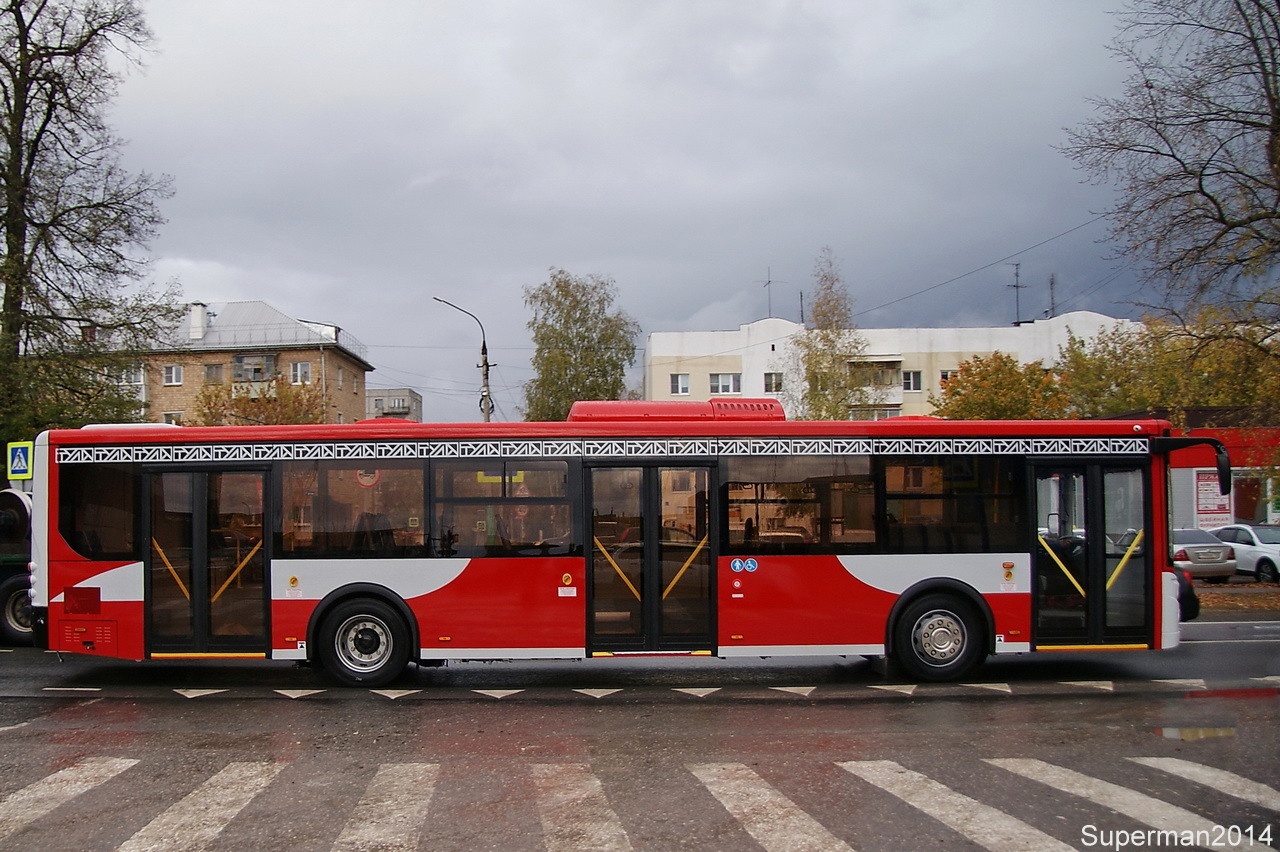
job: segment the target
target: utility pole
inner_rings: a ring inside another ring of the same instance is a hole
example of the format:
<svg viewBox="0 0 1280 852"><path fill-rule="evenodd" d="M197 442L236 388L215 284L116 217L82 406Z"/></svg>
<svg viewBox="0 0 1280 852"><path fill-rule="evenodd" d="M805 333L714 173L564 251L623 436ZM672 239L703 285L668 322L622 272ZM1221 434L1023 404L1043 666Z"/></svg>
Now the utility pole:
<svg viewBox="0 0 1280 852"><path fill-rule="evenodd" d="M483 324L474 314L446 300L436 297L432 297L436 301L442 303L469 316L476 321L480 328L482 337L481 352L481 362L479 366L482 372L482 381L479 406L482 414L483 422L490 422L494 405L490 391L490 365L487 352L487 342Z"/></svg>
<svg viewBox="0 0 1280 852"><path fill-rule="evenodd" d="M1015 277L1014 284L1006 286L1015 291L1015 325L1020 325L1021 320L1020 315L1020 290L1025 288L1025 285L1021 285L1020 280L1020 263L1015 262L1010 264L1014 269Z"/></svg>
<svg viewBox="0 0 1280 852"><path fill-rule="evenodd" d="M1056 301L1055 297L1056 283L1056 276L1052 273L1049 277L1049 310L1048 317L1053 318L1056 314Z"/></svg>

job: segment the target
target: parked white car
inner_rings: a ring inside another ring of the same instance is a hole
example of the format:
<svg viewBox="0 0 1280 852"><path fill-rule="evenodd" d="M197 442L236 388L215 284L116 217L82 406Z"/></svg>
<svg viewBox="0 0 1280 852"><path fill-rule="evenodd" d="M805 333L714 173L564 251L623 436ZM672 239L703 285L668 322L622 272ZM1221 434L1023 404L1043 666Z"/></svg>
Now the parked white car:
<svg viewBox="0 0 1280 852"><path fill-rule="evenodd" d="M1273 583L1280 582L1280 536L1280 526L1270 525L1233 524L1211 530L1216 537L1234 547L1237 559L1237 572L1249 575L1258 581Z"/></svg>

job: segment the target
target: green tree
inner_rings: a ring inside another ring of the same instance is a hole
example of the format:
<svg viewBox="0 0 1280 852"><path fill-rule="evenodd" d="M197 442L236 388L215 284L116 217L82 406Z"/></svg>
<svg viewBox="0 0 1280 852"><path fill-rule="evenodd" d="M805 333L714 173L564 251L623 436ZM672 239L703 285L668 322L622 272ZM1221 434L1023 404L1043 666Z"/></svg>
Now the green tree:
<svg viewBox="0 0 1280 852"><path fill-rule="evenodd" d="M325 423L326 403L325 394L318 385L306 384L293 385L284 375L279 374L269 383L213 383L204 385L195 398L196 425L237 425Z"/></svg>
<svg viewBox="0 0 1280 852"><path fill-rule="evenodd" d="M562 269L552 267L548 281L524 289L524 302L533 313L528 323L535 349L532 361L535 376L524 385L524 416L528 421L559 421L567 418L572 403L579 400L609 400L622 398L626 393L625 370L635 363L637 335L641 332L638 323L615 305L618 290L613 280L599 275L575 276Z"/></svg>
<svg viewBox="0 0 1280 852"><path fill-rule="evenodd" d="M1064 152L1097 181L1118 186L1117 201L1108 214L1116 246L1126 257L1144 266L1150 282L1166 296L1166 306L1179 310L1193 304L1219 305L1238 320L1273 324L1280 316L1280 300L1275 273L1280 256L1280 2L1276 0L1131 0L1112 50L1132 70L1121 96L1094 100L1096 117L1070 133Z"/></svg>
<svg viewBox="0 0 1280 852"><path fill-rule="evenodd" d="M1058 381L1058 374L1038 360L1022 365L1014 356L997 351L988 356L976 356L961 363L957 372L948 379L939 396L931 394L930 399L938 416L954 419L1058 419L1067 416L1068 396Z"/></svg>
<svg viewBox="0 0 1280 852"><path fill-rule="evenodd" d="M864 362L867 341L853 324L852 303L831 249L824 246L816 259L813 274L814 286L810 303L810 325L790 340L794 364L790 372L802 378L799 382L786 382L785 392L793 418L809 420L842 420L855 418L878 398L874 368Z"/></svg>
<svg viewBox="0 0 1280 852"><path fill-rule="evenodd" d="M176 294L140 285L149 268L144 248L161 223L157 204L168 192L167 181L144 174L129 176L119 165L121 143L107 126L106 115L120 78L119 59L136 64L151 35L134 0L8 0L0 4L0 233L0 431L10 436L27 435L48 425L76 425L92 420L136 418L138 400L117 381L164 328L177 318Z"/></svg>
<svg viewBox="0 0 1280 852"><path fill-rule="evenodd" d="M1072 336L1060 351L1055 369L1070 400L1069 414L1078 417L1100 417L1132 412L1164 412L1176 422L1185 422L1187 409L1230 409L1233 420L1238 420L1243 412L1253 412L1254 419L1269 420L1274 416L1276 393L1280 388L1280 360L1269 354L1270 341L1253 337L1260 333L1256 325L1245 325L1224 336L1221 330L1225 321L1222 312L1207 308L1186 324L1150 317L1138 329L1115 327L1087 340Z"/></svg>

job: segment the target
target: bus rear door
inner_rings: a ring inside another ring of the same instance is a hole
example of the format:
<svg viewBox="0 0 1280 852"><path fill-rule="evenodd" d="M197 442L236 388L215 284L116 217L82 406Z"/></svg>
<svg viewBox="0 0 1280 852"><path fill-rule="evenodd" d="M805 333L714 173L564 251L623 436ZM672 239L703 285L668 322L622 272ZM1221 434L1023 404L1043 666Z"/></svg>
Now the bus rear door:
<svg viewBox="0 0 1280 852"><path fill-rule="evenodd" d="M267 530L263 529L266 471L160 471L148 472L145 482L146 600L147 638L151 656L267 652L265 575Z"/></svg>

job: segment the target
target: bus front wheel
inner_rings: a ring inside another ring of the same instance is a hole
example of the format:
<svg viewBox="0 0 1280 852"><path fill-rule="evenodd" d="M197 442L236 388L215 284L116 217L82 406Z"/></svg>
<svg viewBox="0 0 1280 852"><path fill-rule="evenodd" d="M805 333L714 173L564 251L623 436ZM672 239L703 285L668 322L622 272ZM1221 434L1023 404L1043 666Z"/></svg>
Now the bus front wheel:
<svg viewBox="0 0 1280 852"><path fill-rule="evenodd" d="M898 619L894 631L894 659L911 678L922 681L938 682L958 679L973 669L985 656L982 621L972 604L954 595L934 593L925 595L909 604Z"/></svg>
<svg viewBox="0 0 1280 852"><path fill-rule="evenodd" d="M409 662L410 631L399 613L387 603L370 597L342 602L333 608L320 623L317 657L326 673L344 685L374 687L386 685L402 673Z"/></svg>

